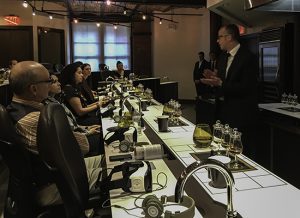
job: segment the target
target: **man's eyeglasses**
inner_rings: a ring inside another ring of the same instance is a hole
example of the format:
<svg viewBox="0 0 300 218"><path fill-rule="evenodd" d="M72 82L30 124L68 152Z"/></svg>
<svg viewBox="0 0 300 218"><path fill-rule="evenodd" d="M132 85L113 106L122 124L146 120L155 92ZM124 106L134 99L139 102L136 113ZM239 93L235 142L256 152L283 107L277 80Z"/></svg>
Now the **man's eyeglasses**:
<svg viewBox="0 0 300 218"><path fill-rule="evenodd" d="M218 35L217 39L218 38L219 39L223 37L229 36L229 34L226 34L222 35Z"/></svg>
<svg viewBox="0 0 300 218"><path fill-rule="evenodd" d="M55 79L50 78L46 80L37 81L30 84L33 84L46 83L50 84L51 82L51 84L56 82L53 80Z"/></svg>

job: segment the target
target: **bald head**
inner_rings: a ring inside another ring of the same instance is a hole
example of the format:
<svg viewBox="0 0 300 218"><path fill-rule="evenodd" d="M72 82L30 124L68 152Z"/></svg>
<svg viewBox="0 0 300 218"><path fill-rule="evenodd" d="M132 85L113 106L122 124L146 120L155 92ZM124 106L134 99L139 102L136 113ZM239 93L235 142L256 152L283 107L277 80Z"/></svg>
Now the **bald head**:
<svg viewBox="0 0 300 218"><path fill-rule="evenodd" d="M10 86L12 90L15 95L22 96L24 99L37 100L39 101L41 99L31 99L38 96L41 97L37 91L41 88L37 87L33 87L31 86L36 86L43 83L46 83L48 88L47 80L49 80L49 73L47 69L42 65L36 62L32 61L24 61L16 64L13 68L10 74L9 81Z"/></svg>

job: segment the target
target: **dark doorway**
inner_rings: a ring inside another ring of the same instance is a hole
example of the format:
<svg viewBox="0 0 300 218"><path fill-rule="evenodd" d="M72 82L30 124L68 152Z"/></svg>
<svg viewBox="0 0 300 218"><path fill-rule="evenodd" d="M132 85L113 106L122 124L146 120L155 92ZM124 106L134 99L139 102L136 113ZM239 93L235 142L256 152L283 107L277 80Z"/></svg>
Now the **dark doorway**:
<svg viewBox="0 0 300 218"><path fill-rule="evenodd" d="M65 65L65 47L64 34L64 30L58 29L48 28L42 27L38 27L38 43L39 61L40 63L44 63L59 64Z"/></svg>
<svg viewBox="0 0 300 218"><path fill-rule="evenodd" d="M19 61L29 60L33 60L33 34L32 27L30 26L13 26L15 27L7 26L0 26L0 46L1 50L0 55L0 67L8 67L10 59L15 59Z"/></svg>

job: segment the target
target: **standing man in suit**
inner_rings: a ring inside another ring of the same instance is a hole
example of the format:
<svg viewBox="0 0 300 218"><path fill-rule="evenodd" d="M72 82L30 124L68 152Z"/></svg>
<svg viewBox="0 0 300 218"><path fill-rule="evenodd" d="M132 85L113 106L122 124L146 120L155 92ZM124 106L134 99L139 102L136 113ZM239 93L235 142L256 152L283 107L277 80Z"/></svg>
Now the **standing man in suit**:
<svg viewBox="0 0 300 218"><path fill-rule="evenodd" d="M202 51L198 53L199 57L199 61L196 62L194 67L193 76L194 81L196 89L197 95L197 96L201 96L207 93L209 88L206 84L204 84L199 80L204 77L203 76L204 69L208 68L208 63L204 58L204 51L203 53Z"/></svg>
<svg viewBox="0 0 300 218"><path fill-rule="evenodd" d="M210 51L209 55L210 59L210 61L208 63L209 69L213 71L216 69L217 65L217 57L215 52L214 51Z"/></svg>
<svg viewBox="0 0 300 218"><path fill-rule="evenodd" d="M255 132L258 116L258 112L257 89L258 85L257 76L258 75L257 60L253 54L239 43L239 39L240 37L238 27L233 24L229 24L220 28L217 41L220 47L225 52L219 57L216 71L205 70L204 75L205 78L200 80L204 83L216 87L217 91L216 106L217 109L216 114L218 120L219 118L223 124L228 123L233 128L237 128L243 133L243 137L242 137L246 155L253 157L255 150Z"/></svg>

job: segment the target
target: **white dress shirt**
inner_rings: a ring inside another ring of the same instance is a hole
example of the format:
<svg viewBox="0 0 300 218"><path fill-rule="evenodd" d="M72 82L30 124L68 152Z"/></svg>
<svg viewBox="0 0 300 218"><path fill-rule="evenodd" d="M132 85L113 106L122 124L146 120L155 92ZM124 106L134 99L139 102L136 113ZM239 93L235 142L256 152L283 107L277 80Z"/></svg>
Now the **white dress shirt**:
<svg viewBox="0 0 300 218"><path fill-rule="evenodd" d="M238 44L230 51L229 52L230 56L228 58L227 63L226 74L225 79L227 76L228 70L232 63L235 55L236 55L237 52L240 47L240 44Z"/></svg>

